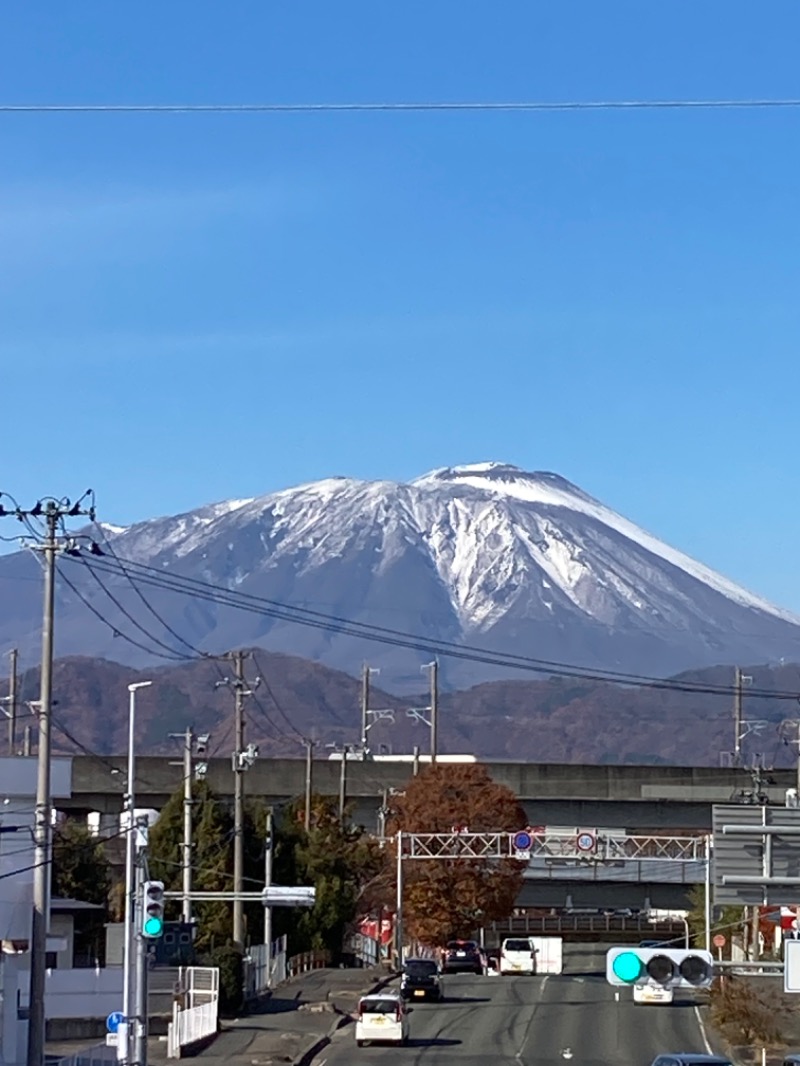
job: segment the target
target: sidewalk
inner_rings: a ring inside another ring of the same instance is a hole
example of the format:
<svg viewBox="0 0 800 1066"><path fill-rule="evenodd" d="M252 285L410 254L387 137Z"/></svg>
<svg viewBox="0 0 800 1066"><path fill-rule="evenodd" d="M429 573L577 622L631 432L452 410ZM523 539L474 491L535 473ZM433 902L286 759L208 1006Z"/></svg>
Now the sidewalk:
<svg viewBox="0 0 800 1066"><path fill-rule="evenodd" d="M194 1056L204 1066L270 1066L310 1060L312 1052L337 1028L348 1021L361 994L392 980L384 967L360 969L323 969L310 972L283 983L262 1005L260 1011L232 1020L223 1020L220 1034L208 1048ZM150 1040L148 1052L149 1062L166 1062L166 1045L164 1041Z"/></svg>

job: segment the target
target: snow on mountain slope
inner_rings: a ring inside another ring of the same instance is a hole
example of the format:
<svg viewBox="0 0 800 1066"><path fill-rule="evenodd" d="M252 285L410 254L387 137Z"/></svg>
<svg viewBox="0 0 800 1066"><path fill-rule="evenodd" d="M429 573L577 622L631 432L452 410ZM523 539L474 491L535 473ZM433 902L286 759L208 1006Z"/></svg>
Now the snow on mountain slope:
<svg viewBox="0 0 800 1066"><path fill-rule="evenodd" d="M568 509L585 515L607 526L729 598L745 606L768 612L795 624L800 624L800 618L743 589L716 572L667 545L557 475L549 473L525 474L516 468L497 461L450 468L440 468L412 483L421 487L445 483L468 485L481 491L515 499L528 503Z"/></svg>
<svg viewBox="0 0 800 1066"><path fill-rule="evenodd" d="M256 573L270 573L290 559L296 576L308 575L325 566L363 553L374 578L380 578L410 552L427 556L438 575L463 632L486 630L514 610L547 618L559 605L570 607L608 627L617 624L623 611L639 613L642 623L677 621L682 612L702 621L708 608L696 603L697 593L712 590L738 606L761 612L794 625L800 620L741 588L650 535L555 473L526 473L504 463L483 463L436 470L408 484L333 477L262 497L211 505L186 515L139 524L117 538L122 552L145 562L156 554L164 565L211 554L218 561L204 572L237 586Z"/></svg>
<svg viewBox="0 0 800 1066"><path fill-rule="evenodd" d="M334 477L252 499L227 501L122 528L104 525L104 533L117 555L230 589L436 640L462 641L510 653L638 672L665 673L706 665L797 657L800 652L800 621L655 538L555 473L527 473L504 463L482 463L436 470L407 484ZM357 640L332 628L320 630L214 603L188 599L164 588L146 590L158 618L123 577L106 577L116 599L107 598L90 575L72 567L80 597L62 589L59 608L61 653L102 655L139 664L153 659L113 635L119 631L148 646L147 632L174 648L174 631L208 652L252 644L306 656L355 673L365 660L382 667L386 684L398 678L417 688L424 654ZM39 607L32 596L34 583L21 577L30 560L14 555L0 558L0 576L15 580L19 598L7 602L0 620L0 648L30 630L31 646L37 645ZM478 664L443 663L452 685L510 674ZM88 612L80 596L92 603L107 624ZM139 622L139 631L131 632L131 616Z"/></svg>

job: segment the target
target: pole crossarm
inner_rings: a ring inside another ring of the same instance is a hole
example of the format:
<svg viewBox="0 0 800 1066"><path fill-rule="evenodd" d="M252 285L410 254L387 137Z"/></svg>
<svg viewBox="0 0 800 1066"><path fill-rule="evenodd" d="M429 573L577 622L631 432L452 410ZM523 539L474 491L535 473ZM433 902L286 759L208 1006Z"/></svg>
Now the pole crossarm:
<svg viewBox="0 0 800 1066"><path fill-rule="evenodd" d="M515 845L516 832L482 832L402 833L403 859L415 860L434 859L476 859L529 861L534 858L567 858L599 863L631 859L639 861L676 862L705 861L704 837L691 837L644 835L630 835L622 833L602 833L593 838L595 847L590 851L581 850L578 845L579 831L545 830L530 830L531 847L521 852ZM394 844L395 836L381 838L382 844Z"/></svg>

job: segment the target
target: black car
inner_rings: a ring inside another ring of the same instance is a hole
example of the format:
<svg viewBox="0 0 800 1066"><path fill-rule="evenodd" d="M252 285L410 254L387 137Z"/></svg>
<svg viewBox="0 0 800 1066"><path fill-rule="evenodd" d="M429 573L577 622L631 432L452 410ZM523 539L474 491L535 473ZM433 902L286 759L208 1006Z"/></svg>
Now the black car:
<svg viewBox="0 0 800 1066"><path fill-rule="evenodd" d="M483 957L477 942L469 940L452 940L447 943L442 956L442 973L448 973L469 972L482 975L484 971Z"/></svg>
<svg viewBox="0 0 800 1066"><path fill-rule="evenodd" d="M404 1000L415 999L442 1001L443 993L439 976L437 963L430 959L408 959L404 964L400 987L400 995Z"/></svg>

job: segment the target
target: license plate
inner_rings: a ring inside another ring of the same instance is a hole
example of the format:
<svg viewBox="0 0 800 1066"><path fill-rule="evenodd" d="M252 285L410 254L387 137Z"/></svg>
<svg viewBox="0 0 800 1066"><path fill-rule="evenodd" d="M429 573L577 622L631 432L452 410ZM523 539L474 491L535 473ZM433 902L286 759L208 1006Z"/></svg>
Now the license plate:
<svg viewBox="0 0 800 1066"><path fill-rule="evenodd" d="M415 990L414 992L414 996L419 997L423 997L425 993L424 992L423 990Z"/></svg>
<svg viewBox="0 0 800 1066"><path fill-rule="evenodd" d="M457 957L465 957L465 954L467 954L463 951L457 951L456 954Z"/></svg>
<svg viewBox="0 0 800 1066"><path fill-rule="evenodd" d="M373 1020L375 1025L383 1025L386 1020L383 1016L377 1014Z"/></svg>

